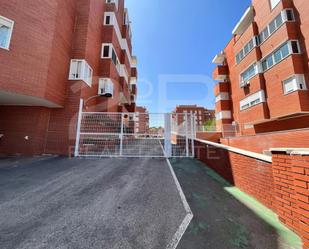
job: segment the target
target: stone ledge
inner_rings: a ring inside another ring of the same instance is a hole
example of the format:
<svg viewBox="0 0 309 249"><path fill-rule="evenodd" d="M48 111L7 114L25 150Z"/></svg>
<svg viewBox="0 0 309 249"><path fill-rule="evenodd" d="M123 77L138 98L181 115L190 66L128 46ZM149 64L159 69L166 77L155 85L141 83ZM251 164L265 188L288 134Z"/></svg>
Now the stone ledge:
<svg viewBox="0 0 309 249"><path fill-rule="evenodd" d="M309 155L309 148L270 148L270 151L273 152L283 152L289 155L300 155L304 156Z"/></svg>
<svg viewBox="0 0 309 249"><path fill-rule="evenodd" d="M267 162L272 163L272 157L270 156L265 155L249 151L225 145L212 142L204 140L199 139L195 139L195 141L208 145L216 147L239 154L249 157L259 160Z"/></svg>

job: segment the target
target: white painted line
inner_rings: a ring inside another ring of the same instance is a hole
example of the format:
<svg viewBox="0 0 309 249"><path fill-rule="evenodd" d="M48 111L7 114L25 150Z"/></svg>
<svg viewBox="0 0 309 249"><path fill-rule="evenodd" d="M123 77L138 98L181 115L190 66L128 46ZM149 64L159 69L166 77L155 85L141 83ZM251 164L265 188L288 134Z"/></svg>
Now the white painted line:
<svg viewBox="0 0 309 249"><path fill-rule="evenodd" d="M167 249L176 249L180 241L188 227L190 223L193 218L193 214L189 205L187 201L183 191L179 182L174 171L170 162L168 158L166 158L167 163L169 167L174 180L178 191L182 201L184 208L186 212L186 215L184 219L176 232L173 237L173 238L166 248Z"/></svg>

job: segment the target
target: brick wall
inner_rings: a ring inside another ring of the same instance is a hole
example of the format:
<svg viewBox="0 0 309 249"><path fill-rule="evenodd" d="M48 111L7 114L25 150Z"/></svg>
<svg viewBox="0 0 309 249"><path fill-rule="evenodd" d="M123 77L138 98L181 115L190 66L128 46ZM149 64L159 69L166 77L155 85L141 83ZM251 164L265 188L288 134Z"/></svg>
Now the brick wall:
<svg viewBox="0 0 309 249"><path fill-rule="evenodd" d="M281 221L301 236L304 244L304 248L309 248L309 156L288 155L284 152L279 152L273 151L273 167L274 183L276 195L276 199L275 199L277 211L280 221Z"/></svg>
<svg viewBox="0 0 309 249"><path fill-rule="evenodd" d="M271 163L245 156L223 149L208 145L208 146L199 142L196 142L196 154L197 158L213 169L227 180L245 192L253 196L266 206L273 210L275 210L273 202L273 178L272 174Z"/></svg>
<svg viewBox="0 0 309 249"><path fill-rule="evenodd" d="M227 180L243 191L252 196L269 208L278 214L280 221L293 230L302 238L304 244L304 248L309 249L309 149L306 150L306 155L294 155L293 152L289 152L280 149L276 150L272 150L272 162L270 162L270 157L266 160L265 156L218 144L216 145L210 142L204 142L196 141L196 157L218 173Z"/></svg>
<svg viewBox="0 0 309 249"><path fill-rule="evenodd" d="M264 150L269 150L270 148L281 147L294 148L298 148L309 147L309 129L304 129L300 130L290 131L271 133L263 134L252 136L245 136L230 138L225 138L221 139L221 143L223 144L258 153L263 153Z"/></svg>
<svg viewBox="0 0 309 249"><path fill-rule="evenodd" d="M0 134L4 135L0 140L0 154L12 155L16 154L35 155L44 153L45 144L46 138L46 132L48 128L48 122L50 114L50 109L46 108L38 107L0 107Z"/></svg>

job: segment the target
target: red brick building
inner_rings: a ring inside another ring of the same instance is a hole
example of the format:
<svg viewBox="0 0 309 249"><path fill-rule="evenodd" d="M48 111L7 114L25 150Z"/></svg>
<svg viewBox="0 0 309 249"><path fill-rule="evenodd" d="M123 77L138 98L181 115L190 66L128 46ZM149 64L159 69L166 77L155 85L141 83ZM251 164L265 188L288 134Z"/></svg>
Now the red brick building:
<svg viewBox="0 0 309 249"><path fill-rule="evenodd" d="M124 0L58 0L50 1L44 0L39 3L35 0L22 1L1 1L0 6L0 135L0 153L11 154L19 153L24 154L68 154L70 146L75 144L77 117L81 98L84 102L83 109L98 112L135 112L136 83L137 81L136 58L132 55L131 30L128 11L124 6Z"/></svg>
<svg viewBox="0 0 309 249"><path fill-rule="evenodd" d="M273 143L277 146L290 147L296 146L295 142L301 143L303 147L309 147L309 126L309 93L308 88L309 76L308 63L309 41L309 5L307 0L253 0L251 5L246 11L232 32L234 36L223 50L215 56L213 63L218 64L214 71L213 76L217 83L214 90L216 98L216 116L218 129L224 129L225 125L235 127L238 138L223 139L222 142L230 145L261 152L261 148L254 147L265 140L265 136L258 139L257 135L271 133L274 138L274 133L281 131L279 136L270 140L262 149L268 149ZM291 136L291 130L302 130L301 140L296 141L296 137ZM255 139L253 144L251 139Z"/></svg>
<svg viewBox="0 0 309 249"><path fill-rule="evenodd" d="M149 122L150 116L149 118L149 113L146 107L142 107L138 106L136 108L136 117L135 128L135 132L141 134L145 134L149 133Z"/></svg>
<svg viewBox="0 0 309 249"><path fill-rule="evenodd" d="M195 114L196 120L196 124L197 126L201 126L205 124L207 121L212 120L215 118L215 111L206 109L206 108L195 105L178 105L173 112L174 113L184 114L187 113L191 113ZM179 115L178 118L178 122L182 123L184 115Z"/></svg>

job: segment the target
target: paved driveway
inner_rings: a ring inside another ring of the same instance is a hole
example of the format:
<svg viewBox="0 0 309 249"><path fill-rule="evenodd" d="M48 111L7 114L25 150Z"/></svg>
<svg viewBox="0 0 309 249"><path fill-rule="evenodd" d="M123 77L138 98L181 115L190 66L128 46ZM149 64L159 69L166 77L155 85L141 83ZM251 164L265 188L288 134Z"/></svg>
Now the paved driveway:
<svg viewBox="0 0 309 249"><path fill-rule="evenodd" d="M0 249L7 249L67 248L78 249L95 248L118 249L122 248L129 249L173 248L186 226L183 222L186 217L188 222L188 212L185 208L169 166L165 159L111 159L89 160L70 159L57 157L53 158L45 157L33 159L10 159L0 160Z"/></svg>

